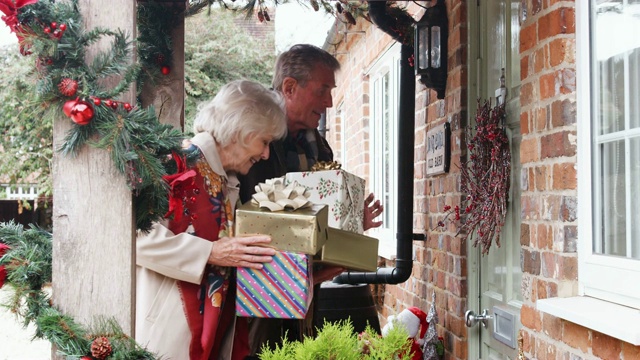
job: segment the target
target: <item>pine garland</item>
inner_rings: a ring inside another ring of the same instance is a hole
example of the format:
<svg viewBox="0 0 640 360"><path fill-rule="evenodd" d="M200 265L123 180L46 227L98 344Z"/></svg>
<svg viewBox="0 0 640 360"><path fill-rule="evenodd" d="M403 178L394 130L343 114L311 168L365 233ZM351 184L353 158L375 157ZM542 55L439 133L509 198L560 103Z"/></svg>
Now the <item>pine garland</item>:
<svg viewBox="0 0 640 360"><path fill-rule="evenodd" d="M146 350L125 334L115 320L97 317L93 326L88 329L51 306L51 299L45 288L52 280L52 234L34 226L27 229L12 221L8 223L0 223L0 244L8 245L9 249L0 259L0 267L6 267L6 283L14 288L12 295L4 306L21 319L25 327L33 323L36 329L34 338L46 339L52 343L61 355L76 359L92 355L92 344L94 340L103 337L107 338L112 351L111 356L118 359L156 359L155 355ZM3 279L0 279L1 288Z"/></svg>
<svg viewBox="0 0 640 360"><path fill-rule="evenodd" d="M138 20L141 26L140 36L137 40L139 63L132 63L132 42L126 33L99 28L83 31L77 0L62 2L43 0L18 9L17 17L23 38L20 43L24 53L36 58L37 98L44 108L44 116L49 121L60 120L64 110L68 112L79 102L86 106L80 122L69 114L75 123L68 132L61 147L56 150L73 157L86 145L108 150L116 169L124 175L127 185L133 192L135 204L143 207L135 209L137 229L147 232L153 222L161 219L168 207L167 196L167 187L161 177L166 174L164 163L173 150L179 150L184 134L168 125L159 123L152 107L144 109L138 104L130 104L117 99L135 83L139 91L145 81L162 82L164 68L171 66L172 51L169 33L175 26L178 15L161 4L148 2L138 4ZM86 49L105 37L111 39L111 46L106 50L99 52L89 64L85 62ZM103 79L119 76L119 82L111 88L105 88Z"/></svg>

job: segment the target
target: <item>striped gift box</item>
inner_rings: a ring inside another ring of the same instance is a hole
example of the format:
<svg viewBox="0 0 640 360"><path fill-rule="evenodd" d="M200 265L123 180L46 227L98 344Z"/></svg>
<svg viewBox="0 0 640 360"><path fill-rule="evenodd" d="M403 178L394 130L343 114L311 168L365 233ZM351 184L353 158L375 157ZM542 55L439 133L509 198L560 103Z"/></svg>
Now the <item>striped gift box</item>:
<svg viewBox="0 0 640 360"><path fill-rule="evenodd" d="M310 256L305 254L282 251L278 251L270 263L265 263L263 269L237 268L237 284L236 315L246 317L303 319L306 315L312 296L310 283Z"/></svg>

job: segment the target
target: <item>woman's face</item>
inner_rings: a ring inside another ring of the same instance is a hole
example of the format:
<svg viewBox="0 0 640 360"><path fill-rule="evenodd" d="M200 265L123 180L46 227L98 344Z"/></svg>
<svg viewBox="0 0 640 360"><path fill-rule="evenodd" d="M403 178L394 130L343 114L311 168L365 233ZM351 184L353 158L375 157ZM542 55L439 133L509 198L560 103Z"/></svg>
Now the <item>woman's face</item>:
<svg viewBox="0 0 640 360"><path fill-rule="evenodd" d="M245 146L239 142L232 143L235 149L231 152L234 158L230 159L230 165L226 170L234 171L239 174L247 174L252 165L263 159L268 159L269 155L269 145L272 140L271 136L255 133L253 133L246 136L244 140Z"/></svg>

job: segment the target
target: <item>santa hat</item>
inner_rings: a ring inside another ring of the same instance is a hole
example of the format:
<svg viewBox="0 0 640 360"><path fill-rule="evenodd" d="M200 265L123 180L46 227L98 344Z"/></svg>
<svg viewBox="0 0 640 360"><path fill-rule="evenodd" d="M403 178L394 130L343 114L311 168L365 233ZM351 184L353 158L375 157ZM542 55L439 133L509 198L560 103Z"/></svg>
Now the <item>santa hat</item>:
<svg viewBox="0 0 640 360"><path fill-rule="evenodd" d="M415 328L417 329L419 323L420 328L420 332L419 339L423 339L429 326L429 325L426 319L427 317L426 313L416 307L410 307L406 309L406 310L415 316L416 322Z"/></svg>

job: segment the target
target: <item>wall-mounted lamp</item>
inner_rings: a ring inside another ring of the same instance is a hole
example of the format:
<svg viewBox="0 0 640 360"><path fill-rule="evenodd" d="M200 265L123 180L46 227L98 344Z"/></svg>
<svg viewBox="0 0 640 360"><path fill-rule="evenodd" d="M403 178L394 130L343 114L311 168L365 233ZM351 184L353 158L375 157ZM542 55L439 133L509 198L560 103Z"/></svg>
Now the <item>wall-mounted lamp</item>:
<svg viewBox="0 0 640 360"><path fill-rule="evenodd" d="M420 81L428 88L436 90L438 99L443 99L445 95L447 75L448 37L448 20L444 0L436 0L436 4L426 9L424 15L416 25L415 36L415 45L414 49L416 74L421 76Z"/></svg>

